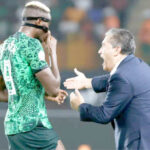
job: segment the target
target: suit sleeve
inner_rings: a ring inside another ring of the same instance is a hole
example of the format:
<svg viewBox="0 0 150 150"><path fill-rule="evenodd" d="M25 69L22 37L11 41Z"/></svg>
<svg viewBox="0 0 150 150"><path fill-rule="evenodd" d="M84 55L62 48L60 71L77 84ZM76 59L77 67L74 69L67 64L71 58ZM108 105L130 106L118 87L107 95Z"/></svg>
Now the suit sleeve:
<svg viewBox="0 0 150 150"><path fill-rule="evenodd" d="M80 119L83 121L90 121L105 124L110 122L115 118L124 110L131 100L133 96L133 90L129 82L123 78L118 75L113 75L110 80L108 90L106 97L106 101L104 102L102 106L98 107L99 106L94 106L85 103L80 105L79 109L80 113Z"/></svg>
<svg viewBox="0 0 150 150"><path fill-rule="evenodd" d="M109 74L105 74L107 75L103 75L95 77L92 79L92 84L93 90L97 93L102 92L106 92L106 90L108 86L108 80L110 76Z"/></svg>

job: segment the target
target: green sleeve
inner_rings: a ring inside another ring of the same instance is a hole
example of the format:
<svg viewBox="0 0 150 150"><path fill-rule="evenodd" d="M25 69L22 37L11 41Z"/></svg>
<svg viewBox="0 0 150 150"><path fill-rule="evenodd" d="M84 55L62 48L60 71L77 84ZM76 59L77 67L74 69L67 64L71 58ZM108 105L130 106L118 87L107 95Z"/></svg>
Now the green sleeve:
<svg viewBox="0 0 150 150"><path fill-rule="evenodd" d="M38 41L40 40L35 39L31 39L29 40L28 41L26 51L26 59L30 66L34 74L48 67L48 65L45 59L45 54L42 46L40 42Z"/></svg>

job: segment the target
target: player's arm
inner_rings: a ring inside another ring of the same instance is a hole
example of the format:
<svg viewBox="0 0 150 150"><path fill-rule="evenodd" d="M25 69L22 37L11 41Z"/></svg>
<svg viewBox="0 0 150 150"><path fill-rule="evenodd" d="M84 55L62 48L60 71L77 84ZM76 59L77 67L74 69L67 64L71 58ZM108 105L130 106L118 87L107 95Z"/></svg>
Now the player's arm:
<svg viewBox="0 0 150 150"><path fill-rule="evenodd" d="M51 69L49 68L47 63L45 59L45 54L42 46L39 40L35 39L29 39L27 44L25 45L30 45L22 52L25 57L26 60L31 69L32 72L35 76L41 83L45 89L48 94L56 96L58 94L60 86L60 77L56 78L53 73ZM57 69L57 66L53 66L53 67Z"/></svg>
<svg viewBox="0 0 150 150"><path fill-rule="evenodd" d="M56 44L57 42L55 38L51 37L48 38L52 41L48 41L47 43L43 41L42 45L44 49L45 55L45 59L49 66L53 74L57 81L58 80L60 83L60 77L57 63L56 48ZM65 91L61 89L59 89L59 92L57 96L49 96L46 92L45 95L45 99L51 101L53 101L59 104L65 103L64 102L65 99L68 95L69 94ZM47 46L48 42L50 46ZM49 35L50 37L50 32Z"/></svg>
<svg viewBox="0 0 150 150"><path fill-rule="evenodd" d="M57 82L59 82L60 85L60 75L57 62L57 40L50 34L50 30L48 33L47 40L42 42L43 47L45 52L45 56L47 63L48 63L51 70Z"/></svg>
<svg viewBox="0 0 150 150"><path fill-rule="evenodd" d="M49 69L51 68L46 68L41 71L35 74L37 78L43 86L48 94L49 95L53 96L57 96L57 95L59 92L60 87L60 83L54 76L51 70Z"/></svg>
<svg viewBox="0 0 150 150"><path fill-rule="evenodd" d="M4 90L0 90L0 102L8 102L8 93L6 89Z"/></svg>
<svg viewBox="0 0 150 150"><path fill-rule="evenodd" d="M4 81L1 75L0 76L0 102L8 102L8 93L6 89Z"/></svg>
<svg viewBox="0 0 150 150"><path fill-rule="evenodd" d="M43 47L45 52L46 58L45 56L47 63L48 63L50 67L43 70L37 73L36 76L43 86L48 94L48 95L55 96L59 94L60 86L60 77L57 61L57 57L56 50L57 40L49 34L51 33L49 31L47 38L47 40L42 42ZM51 65L50 63L50 59L48 58L51 58Z"/></svg>
<svg viewBox="0 0 150 150"><path fill-rule="evenodd" d="M3 79L1 69L0 70L0 102L8 102L8 93L6 89L5 83ZM2 45L3 44L0 44L0 48Z"/></svg>

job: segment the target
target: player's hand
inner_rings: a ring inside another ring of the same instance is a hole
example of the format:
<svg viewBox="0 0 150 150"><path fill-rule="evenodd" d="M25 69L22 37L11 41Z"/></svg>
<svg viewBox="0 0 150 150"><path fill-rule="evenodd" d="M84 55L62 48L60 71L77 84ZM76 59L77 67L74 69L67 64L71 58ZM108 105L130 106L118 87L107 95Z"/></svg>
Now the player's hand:
<svg viewBox="0 0 150 150"><path fill-rule="evenodd" d="M46 42L49 35L50 34L52 33L49 31L47 33L44 33L39 37L39 41L40 39L41 43L45 43Z"/></svg>
<svg viewBox="0 0 150 150"><path fill-rule="evenodd" d="M48 48L48 52L51 56L53 53L56 53L57 44L57 40L49 33L51 32L49 32L46 43L47 43Z"/></svg>
<svg viewBox="0 0 150 150"><path fill-rule="evenodd" d="M74 93L73 91L70 95L70 105L72 109L77 110L78 110L79 106L83 103L84 103L84 99L78 90L76 89Z"/></svg>
<svg viewBox="0 0 150 150"><path fill-rule="evenodd" d="M77 76L72 78L66 79L65 83L64 81L64 86L68 89L81 89L86 88L86 84L87 80L86 76L81 72L79 71L75 68L74 71Z"/></svg>
<svg viewBox="0 0 150 150"><path fill-rule="evenodd" d="M47 40L51 33L50 32L49 30L48 32L44 34L39 38L41 38L41 42L46 55L48 55L49 51L48 53L49 46L48 48Z"/></svg>
<svg viewBox="0 0 150 150"><path fill-rule="evenodd" d="M64 102L64 101L68 95L69 94L65 91L60 89L58 94L57 97L45 96L45 99L50 101L54 101L58 103L59 104L65 103Z"/></svg>

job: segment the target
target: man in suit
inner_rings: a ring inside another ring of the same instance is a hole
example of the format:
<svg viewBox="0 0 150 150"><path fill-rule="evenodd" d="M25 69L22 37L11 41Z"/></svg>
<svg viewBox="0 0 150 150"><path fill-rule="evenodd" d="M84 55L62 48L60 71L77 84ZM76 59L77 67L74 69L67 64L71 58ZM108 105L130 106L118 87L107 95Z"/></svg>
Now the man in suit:
<svg viewBox="0 0 150 150"><path fill-rule="evenodd" d="M98 52L101 58L104 60L103 65L103 69L110 72L110 74L97 77L90 79L85 77L85 75L77 70L75 70L77 77L66 80L64 84L66 88L71 89L76 89L75 92L70 94L70 100L71 106L74 110L78 110L80 113L80 119L83 121L90 121L103 124L106 124L114 120L115 126L115 142L117 150L150 150L150 67L144 62L140 59L134 56L135 48L136 48L134 38L132 34L128 30L122 29L110 29L105 35L105 37L102 43L102 46ZM85 103L83 98L78 90L84 88L89 88L92 87L97 92L102 92L107 91L106 99L102 106L95 106Z"/></svg>

